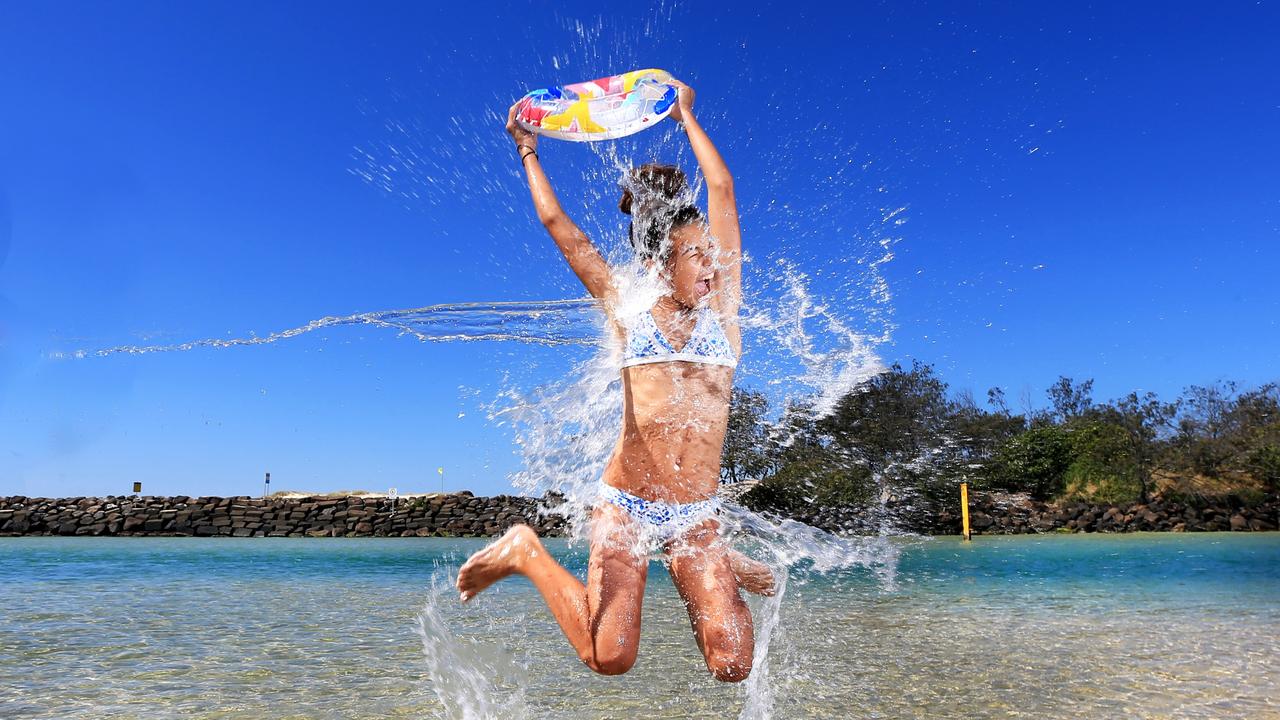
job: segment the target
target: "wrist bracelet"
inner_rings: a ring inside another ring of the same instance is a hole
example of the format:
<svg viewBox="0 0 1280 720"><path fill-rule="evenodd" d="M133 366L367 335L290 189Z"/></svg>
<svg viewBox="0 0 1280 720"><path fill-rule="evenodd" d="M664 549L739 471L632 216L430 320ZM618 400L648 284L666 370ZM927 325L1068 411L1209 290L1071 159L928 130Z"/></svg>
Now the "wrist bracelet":
<svg viewBox="0 0 1280 720"><path fill-rule="evenodd" d="M520 153L520 158L523 165L528 156L533 156L537 157L536 150L531 148L524 148L529 151Z"/></svg>

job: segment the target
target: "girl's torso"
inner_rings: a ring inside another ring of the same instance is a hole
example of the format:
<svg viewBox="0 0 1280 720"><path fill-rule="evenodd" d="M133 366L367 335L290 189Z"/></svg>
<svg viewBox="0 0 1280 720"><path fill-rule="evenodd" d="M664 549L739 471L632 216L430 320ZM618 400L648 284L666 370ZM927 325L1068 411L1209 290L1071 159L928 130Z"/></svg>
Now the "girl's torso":
<svg viewBox="0 0 1280 720"><path fill-rule="evenodd" d="M644 499L675 503L695 502L713 496L718 488L721 453L727 424L734 369L742 345L736 319L727 319L711 304L688 313L671 313L658 306L634 318L625 318L616 324L626 347L622 379L624 402L622 432L602 478L606 483Z"/></svg>

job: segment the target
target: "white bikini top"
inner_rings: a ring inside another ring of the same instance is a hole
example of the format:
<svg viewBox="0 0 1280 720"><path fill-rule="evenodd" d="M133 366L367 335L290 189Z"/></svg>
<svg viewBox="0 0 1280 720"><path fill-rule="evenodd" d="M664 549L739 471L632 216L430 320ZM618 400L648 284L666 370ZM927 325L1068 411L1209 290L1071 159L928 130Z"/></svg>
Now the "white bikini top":
<svg viewBox="0 0 1280 720"><path fill-rule="evenodd" d="M681 361L736 367L738 360L718 319L715 311L705 305L700 310L689 338L680 351L676 351L660 331L650 309L622 319L626 334L622 367L664 362Z"/></svg>

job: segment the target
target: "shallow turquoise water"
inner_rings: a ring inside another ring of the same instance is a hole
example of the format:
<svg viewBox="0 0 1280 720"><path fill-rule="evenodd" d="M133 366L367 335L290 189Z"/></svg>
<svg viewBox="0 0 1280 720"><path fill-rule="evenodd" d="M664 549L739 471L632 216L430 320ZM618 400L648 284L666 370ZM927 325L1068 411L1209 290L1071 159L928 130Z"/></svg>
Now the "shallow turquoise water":
<svg viewBox="0 0 1280 720"><path fill-rule="evenodd" d="M651 568L640 660L626 677L598 678L580 665L526 581L508 581L464 607L447 588L451 571L480 541L409 539L8 538L0 540L0 717L411 718L448 715L436 691L458 692L473 670L496 672L499 679L479 698L508 717L736 717L752 698L773 717L967 718L1280 718L1280 533L1175 535L1047 536L905 541L895 583L888 586L868 571L818 575L796 570L789 582L768 660L768 684L751 688L718 684L707 676L677 597L660 564ZM586 556L559 543L551 549L581 573ZM428 652L414 626L426 606ZM753 599L760 623L769 610Z"/></svg>

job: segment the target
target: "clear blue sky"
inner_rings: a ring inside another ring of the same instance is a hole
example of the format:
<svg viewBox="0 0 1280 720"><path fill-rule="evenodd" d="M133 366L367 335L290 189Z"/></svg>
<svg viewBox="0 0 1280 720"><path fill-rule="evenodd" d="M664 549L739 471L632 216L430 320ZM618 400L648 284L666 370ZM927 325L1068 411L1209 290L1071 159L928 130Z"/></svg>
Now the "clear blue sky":
<svg viewBox="0 0 1280 720"><path fill-rule="evenodd" d="M443 464L451 485L498 493L516 464L508 431L484 419L507 370L524 368L527 383L566 369L575 352L504 343L426 344L369 327L341 329L260 347L72 360L51 359L56 351L263 334L326 316L447 302L568 298L583 294L536 223L496 114L527 89L649 66L665 67L697 87L700 113L737 176L746 245L762 268L773 257L789 257L835 302L869 308L845 260L872 257L876 239L892 237L895 257L881 268L891 292L892 343L879 348L884 360L931 361L954 387L1042 395L1059 374L1095 378L1100 399L1146 388L1171 398L1185 386L1227 377L1253 385L1280 376L1280 180L1280 51L1276 3L1131 3L1049 9L1030 3L778 3L729 16L704 3L677 5L558 3L553 11L522 3L376 4L146 3L112 4L7 2L0 15L0 494L69 495L126 492L135 479L153 494L256 494L268 469L276 489L431 489ZM544 140L542 154L567 206L597 235L619 232L612 187L598 187L604 161L586 148ZM627 158L647 161L661 135L657 129L618 146ZM901 207L905 224L882 223L882 211Z"/></svg>

